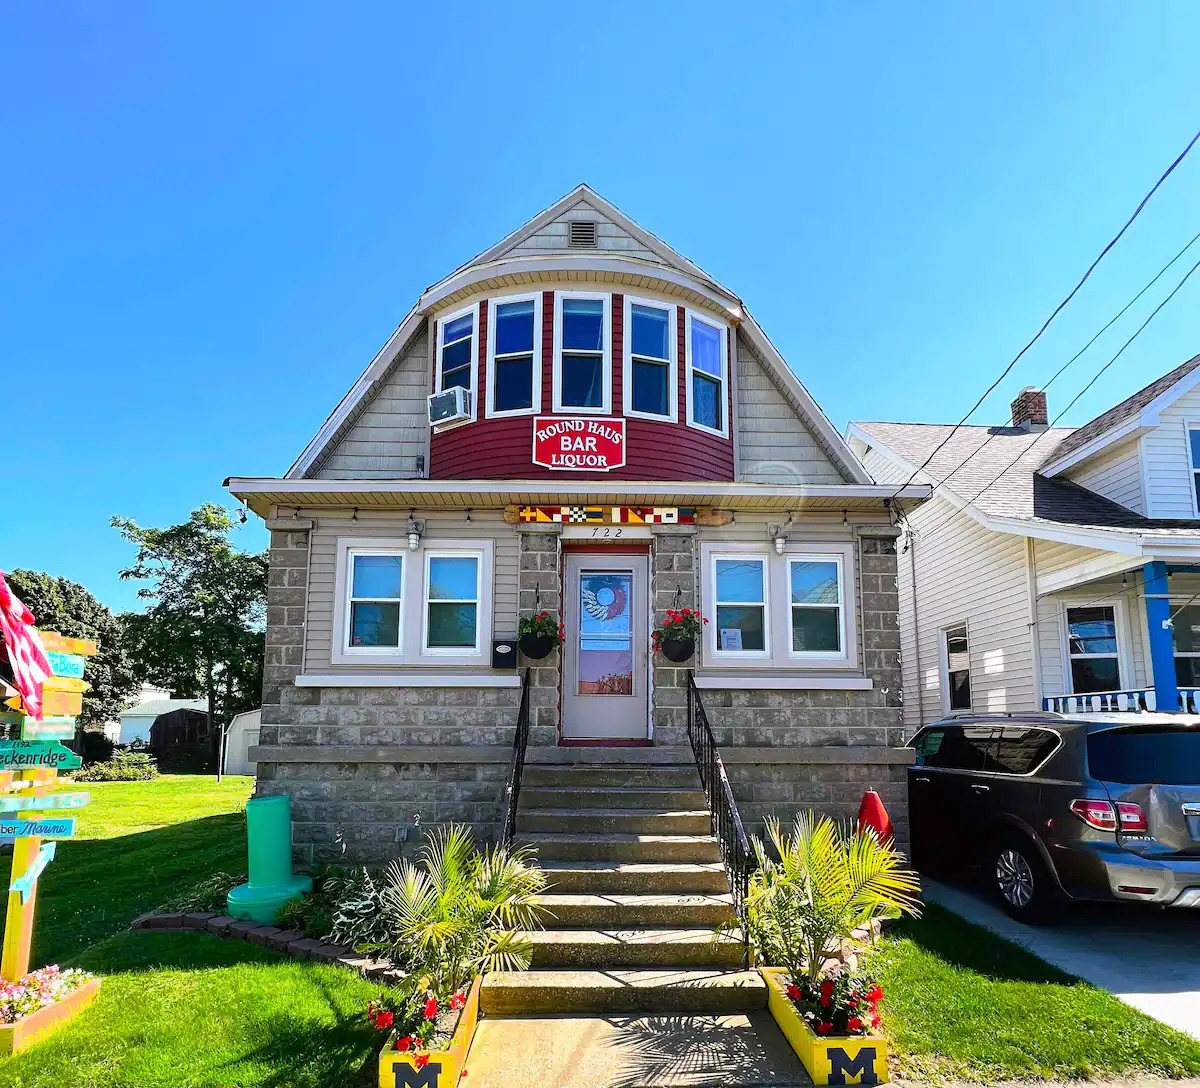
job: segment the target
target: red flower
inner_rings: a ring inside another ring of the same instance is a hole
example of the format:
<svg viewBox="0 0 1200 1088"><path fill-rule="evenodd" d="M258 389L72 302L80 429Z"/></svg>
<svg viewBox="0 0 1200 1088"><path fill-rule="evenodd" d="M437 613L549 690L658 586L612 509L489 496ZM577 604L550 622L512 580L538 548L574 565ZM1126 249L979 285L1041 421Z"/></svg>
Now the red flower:
<svg viewBox="0 0 1200 1088"><path fill-rule="evenodd" d="M827 1035L831 1033L833 1029L833 1024L830 1022L822 1022L817 1025L817 1032L821 1035Z"/></svg>
<svg viewBox="0 0 1200 1088"><path fill-rule="evenodd" d="M883 999L883 992L879 986L875 984L866 995L867 1000L872 1004L876 1004Z"/></svg>
<svg viewBox="0 0 1200 1088"><path fill-rule="evenodd" d="M673 620L671 616L668 615L664 622L664 626L672 624Z"/></svg>
<svg viewBox="0 0 1200 1088"><path fill-rule="evenodd" d="M848 1021L847 1027L851 1031L861 1031L863 1027L863 1024L860 1018L856 1017L851 1017Z"/></svg>
<svg viewBox="0 0 1200 1088"><path fill-rule="evenodd" d="M426 1002L424 1008L424 1017L428 1020L434 1020L438 1013L438 1006L436 998L431 997Z"/></svg>
<svg viewBox="0 0 1200 1088"><path fill-rule="evenodd" d="M397 1038L394 1044L394 1049L398 1051L408 1051L412 1047L413 1039L411 1036L405 1036L403 1037Z"/></svg>
<svg viewBox="0 0 1200 1088"><path fill-rule="evenodd" d="M820 992L822 997L831 997L834 991L835 985L833 981L829 980L826 980L821 983Z"/></svg>
<svg viewBox="0 0 1200 1088"><path fill-rule="evenodd" d="M710 622L709 621L706 617L704 620L703 618L703 624L706 625Z"/></svg>
<svg viewBox="0 0 1200 1088"><path fill-rule="evenodd" d="M874 1028L879 1028L881 1021L880 1015L876 1014L871 1017L871 1026Z"/></svg>
<svg viewBox="0 0 1200 1088"><path fill-rule="evenodd" d="M374 1024L377 1029L382 1030L386 1030L392 1027L394 1020L394 1014L390 1011L384 1011L379 1013L375 1018Z"/></svg>
<svg viewBox="0 0 1200 1088"><path fill-rule="evenodd" d="M416 1068L420 1069L427 1065L430 1059L428 1054L419 1054L414 1056L414 1061Z"/></svg>
<svg viewBox="0 0 1200 1088"><path fill-rule="evenodd" d="M831 998L823 993L820 998L820 1006L827 1007L831 1005Z"/></svg>
<svg viewBox="0 0 1200 1088"><path fill-rule="evenodd" d="M794 984L789 984L786 991L788 997L794 1000L799 1000L801 995L800 988Z"/></svg>
<svg viewBox="0 0 1200 1088"><path fill-rule="evenodd" d="M466 1002L465 992L458 992L460 993L453 994L450 999L450 1007L452 1011L464 1006Z"/></svg>

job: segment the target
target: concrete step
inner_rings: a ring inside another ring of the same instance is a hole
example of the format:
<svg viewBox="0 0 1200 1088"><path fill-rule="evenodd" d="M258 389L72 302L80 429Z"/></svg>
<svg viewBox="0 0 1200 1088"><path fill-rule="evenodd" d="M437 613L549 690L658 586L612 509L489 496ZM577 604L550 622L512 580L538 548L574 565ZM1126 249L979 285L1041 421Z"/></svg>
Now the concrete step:
<svg viewBox="0 0 1200 1088"><path fill-rule="evenodd" d="M710 927L685 929L656 927L641 929L549 929L524 934L533 944L532 967L536 969L551 967L641 967L646 966L739 968L744 962L745 948L739 936L718 933Z"/></svg>
<svg viewBox="0 0 1200 1088"><path fill-rule="evenodd" d="M706 809L676 811L641 809L611 809L537 808L520 811L518 818L518 831L524 833L614 833L633 834L704 835L711 832L710 815Z"/></svg>
<svg viewBox="0 0 1200 1088"><path fill-rule="evenodd" d="M669 894L729 894L729 887L723 864L719 862L692 863L684 862L651 863L608 861L555 861L542 858L539 863L547 878L547 891L556 894L586 893L599 895L607 893L637 894L642 893Z"/></svg>
<svg viewBox="0 0 1200 1088"><path fill-rule="evenodd" d="M735 917L731 895L727 893L707 894L618 893L612 892L605 894L581 893L547 893L538 898L549 914L545 924L552 926L604 927L627 926L662 926L705 927L719 925Z"/></svg>
<svg viewBox="0 0 1200 1088"><path fill-rule="evenodd" d="M700 781L694 764L680 766L628 765L591 765L587 764L557 765L525 765L522 777L523 786L578 787L628 787L700 789Z"/></svg>
<svg viewBox="0 0 1200 1088"><path fill-rule="evenodd" d="M673 811L706 809L707 802L702 789L680 788L540 786L532 786L523 783L520 793L520 806L521 810L541 808L630 809L669 810Z"/></svg>
<svg viewBox="0 0 1200 1088"><path fill-rule="evenodd" d="M573 834L539 833L518 835L515 840L518 846L531 846L539 858L549 860L563 860L653 862L720 862L720 852L715 838L710 835L591 834Z"/></svg>
<svg viewBox="0 0 1200 1088"><path fill-rule="evenodd" d="M556 969L490 973L484 977L481 994L481 1010L488 1016L535 1015L541 1013L567 1014L640 1013L741 1013L765 1008L768 992L757 971L723 971L716 969L669 970L656 968L648 969L582 970Z"/></svg>

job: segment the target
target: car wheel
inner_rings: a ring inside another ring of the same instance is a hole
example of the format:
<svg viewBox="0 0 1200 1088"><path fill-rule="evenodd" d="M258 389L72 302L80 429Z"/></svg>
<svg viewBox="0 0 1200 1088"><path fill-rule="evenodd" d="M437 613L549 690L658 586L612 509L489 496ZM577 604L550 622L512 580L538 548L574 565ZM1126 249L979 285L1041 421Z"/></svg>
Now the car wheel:
<svg viewBox="0 0 1200 1088"><path fill-rule="evenodd" d="M1052 919L1059 904L1052 879L1035 846L1030 842L1014 838L1005 838L996 844L992 852L991 879L993 887L1005 911L1011 916L1023 922L1034 924L1044 923Z"/></svg>

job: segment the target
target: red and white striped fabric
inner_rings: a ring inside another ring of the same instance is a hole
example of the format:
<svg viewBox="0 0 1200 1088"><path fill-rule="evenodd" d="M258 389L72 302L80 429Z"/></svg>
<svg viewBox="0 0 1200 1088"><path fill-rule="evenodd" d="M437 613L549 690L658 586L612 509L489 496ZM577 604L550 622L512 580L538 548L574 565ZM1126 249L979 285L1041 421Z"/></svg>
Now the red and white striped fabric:
<svg viewBox="0 0 1200 1088"><path fill-rule="evenodd" d="M37 720L42 720L43 683L51 674L51 667L41 643L39 634L34 627L35 618L29 610L12 592L5 579L3 571L0 571L0 628L14 676L14 682L20 693L27 714Z"/></svg>

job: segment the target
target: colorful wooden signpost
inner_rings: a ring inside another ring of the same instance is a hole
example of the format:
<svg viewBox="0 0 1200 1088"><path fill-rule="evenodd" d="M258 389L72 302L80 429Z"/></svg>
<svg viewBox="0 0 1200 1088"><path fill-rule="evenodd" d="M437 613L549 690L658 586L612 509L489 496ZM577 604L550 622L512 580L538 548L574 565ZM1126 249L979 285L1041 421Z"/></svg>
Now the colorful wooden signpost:
<svg viewBox="0 0 1200 1088"><path fill-rule="evenodd" d="M45 632L40 635L53 673L43 684L43 718L39 721L27 715L18 695L5 704L12 712L0 712L0 736L14 739L0 739L0 842L14 845L0 965L0 979L13 983L28 974L38 879L55 855L56 840L75 836L75 816L60 816L54 811L80 809L91 800L87 792L55 792L58 771L81 767L81 758L59 742L74 737L75 721L88 685L83 679L85 659L97 652L96 642ZM54 1005L42 1009L16 1024L24 1030L8 1032L0 1041L0 1052L23 1050L91 1001L100 983L96 979Z"/></svg>

